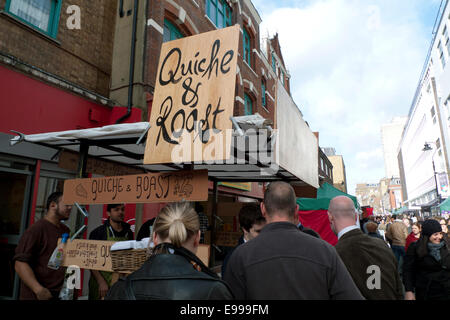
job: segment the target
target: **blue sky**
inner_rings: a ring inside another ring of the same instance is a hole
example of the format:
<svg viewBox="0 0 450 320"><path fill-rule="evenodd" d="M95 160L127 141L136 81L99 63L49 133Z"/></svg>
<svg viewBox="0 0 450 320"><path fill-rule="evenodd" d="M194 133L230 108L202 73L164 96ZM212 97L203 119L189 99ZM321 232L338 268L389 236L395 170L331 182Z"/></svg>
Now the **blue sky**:
<svg viewBox="0 0 450 320"><path fill-rule="evenodd" d="M261 37L272 36L278 32L284 60L291 77L291 94L312 130L320 133L319 143L321 147L335 147L337 154L343 155L346 168L349 193L353 194L357 183L375 183L385 176L381 139L381 125L390 122L395 116L407 116L432 37L432 30L441 0L292 0L288 1L262 0L252 0L263 21L260 26Z"/></svg>

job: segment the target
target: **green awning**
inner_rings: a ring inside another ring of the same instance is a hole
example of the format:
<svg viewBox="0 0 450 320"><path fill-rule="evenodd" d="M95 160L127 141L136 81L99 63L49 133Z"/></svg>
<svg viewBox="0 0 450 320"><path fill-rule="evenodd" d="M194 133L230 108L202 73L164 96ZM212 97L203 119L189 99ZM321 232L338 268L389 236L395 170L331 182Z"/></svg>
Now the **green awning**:
<svg viewBox="0 0 450 320"><path fill-rule="evenodd" d="M331 185L325 182L317 191L317 198L297 198L297 203L299 206L299 210L303 211L320 210L327 210L331 199L337 196L346 196L353 200L356 209L360 207L356 197L348 194L340 190L335 188Z"/></svg>
<svg viewBox="0 0 450 320"><path fill-rule="evenodd" d="M446 200L441 203L438 207L439 207L441 211L450 211L450 198L447 198Z"/></svg>
<svg viewBox="0 0 450 320"><path fill-rule="evenodd" d="M403 207L393 210L392 214L400 214L408 210L408 207L404 206Z"/></svg>

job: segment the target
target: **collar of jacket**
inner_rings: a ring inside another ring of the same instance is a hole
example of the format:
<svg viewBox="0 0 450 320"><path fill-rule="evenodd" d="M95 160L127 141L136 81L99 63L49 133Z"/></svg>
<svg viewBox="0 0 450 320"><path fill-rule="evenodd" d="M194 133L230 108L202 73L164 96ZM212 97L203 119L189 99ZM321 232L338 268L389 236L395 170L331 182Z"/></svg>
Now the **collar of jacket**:
<svg viewBox="0 0 450 320"><path fill-rule="evenodd" d="M262 230L261 229L261 233L272 232L270 231L281 230L298 229L296 225L290 222L286 222L282 221L284 222L274 222L266 224Z"/></svg>
<svg viewBox="0 0 450 320"><path fill-rule="evenodd" d="M339 240L340 240L363 234L363 232L358 228L359 229L354 229L347 232L343 234Z"/></svg>

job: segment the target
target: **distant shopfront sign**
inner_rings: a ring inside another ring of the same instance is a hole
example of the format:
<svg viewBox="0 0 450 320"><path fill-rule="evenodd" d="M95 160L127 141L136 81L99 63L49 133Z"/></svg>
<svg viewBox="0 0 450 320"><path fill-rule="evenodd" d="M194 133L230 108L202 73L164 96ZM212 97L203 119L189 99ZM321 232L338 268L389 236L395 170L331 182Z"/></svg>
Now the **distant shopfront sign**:
<svg viewBox="0 0 450 320"><path fill-rule="evenodd" d="M449 186L448 175L444 172L445 173L440 173L438 174L439 188L439 192L442 196L447 197L449 196Z"/></svg>

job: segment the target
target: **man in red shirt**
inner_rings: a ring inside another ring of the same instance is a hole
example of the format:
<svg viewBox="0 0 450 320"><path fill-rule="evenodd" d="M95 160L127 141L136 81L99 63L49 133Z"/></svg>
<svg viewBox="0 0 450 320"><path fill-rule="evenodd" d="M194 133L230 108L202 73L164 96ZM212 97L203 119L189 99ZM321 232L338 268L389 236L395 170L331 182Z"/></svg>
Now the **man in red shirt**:
<svg viewBox="0 0 450 320"><path fill-rule="evenodd" d="M55 192L50 195L47 201L47 212L45 216L28 228L22 236L16 249L16 253L13 259L15 262L15 270L21 280L20 300L42 300L57 299L64 280L65 268L60 268L56 270L48 268L48 262L53 252L57 245L58 240L65 233L70 233L69 228L60 222L69 218L72 207L73 206L62 204L62 192Z"/></svg>

